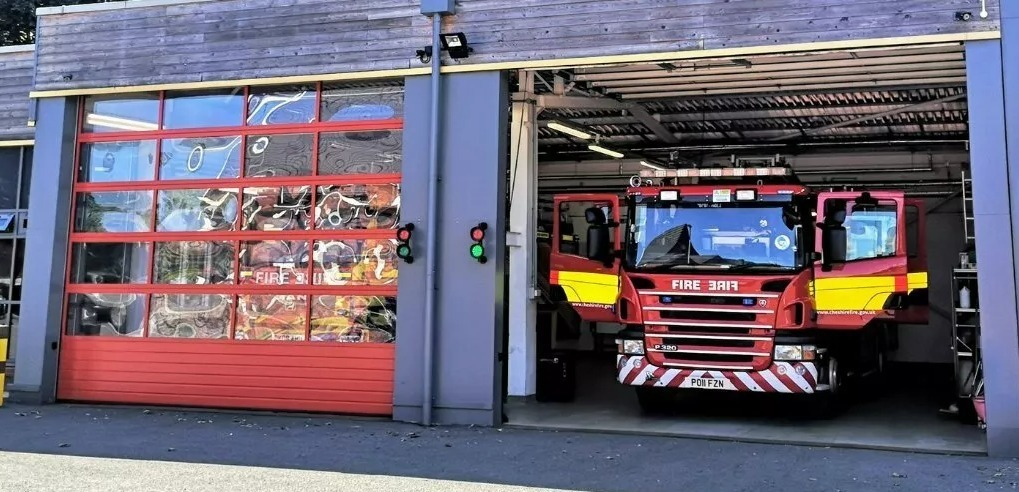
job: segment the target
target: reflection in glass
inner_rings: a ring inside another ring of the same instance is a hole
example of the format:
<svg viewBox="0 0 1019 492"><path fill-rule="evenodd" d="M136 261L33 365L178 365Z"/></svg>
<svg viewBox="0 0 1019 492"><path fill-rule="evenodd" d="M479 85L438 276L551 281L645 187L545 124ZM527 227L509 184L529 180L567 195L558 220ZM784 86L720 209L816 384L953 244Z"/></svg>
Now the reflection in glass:
<svg viewBox="0 0 1019 492"><path fill-rule="evenodd" d="M214 137L171 139L161 141L160 179L165 180L198 179L227 179L239 177L241 146L242 137L236 136Z"/></svg>
<svg viewBox="0 0 1019 492"><path fill-rule="evenodd" d="M92 182L146 181L154 179L154 168L156 156L156 140L143 140L142 141L104 142L86 144L82 146L78 176L78 182Z"/></svg>
<svg viewBox="0 0 1019 492"><path fill-rule="evenodd" d="M143 333L143 322L145 306L145 296L140 294L73 294L69 296L67 310L68 321L67 330L69 335L103 336L125 336L140 337Z"/></svg>
<svg viewBox="0 0 1019 492"><path fill-rule="evenodd" d="M241 243L240 262L240 278L242 284L275 285L306 285L308 269L308 241L253 241Z"/></svg>
<svg viewBox="0 0 1019 492"><path fill-rule="evenodd" d="M396 283L397 273L396 240L319 240L314 243L314 279L316 285L325 285L382 286Z"/></svg>
<svg viewBox="0 0 1019 492"><path fill-rule="evenodd" d="M230 309L233 301L230 296L217 294L153 294L151 301L149 323L149 337L166 338L220 339L229 338Z"/></svg>
<svg viewBox="0 0 1019 492"><path fill-rule="evenodd" d="M176 242L157 243L154 267L155 283L200 285L215 284L233 284L235 253L234 242L183 241L185 242Z"/></svg>
<svg viewBox="0 0 1019 492"><path fill-rule="evenodd" d="M307 314L307 296L282 295L239 295L235 331L235 339L244 340L260 340L303 341L305 337L305 330Z"/></svg>
<svg viewBox="0 0 1019 492"><path fill-rule="evenodd" d="M249 89L248 104L248 125L297 124L305 124L314 122L317 90L313 84L309 86L277 87L253 87Z"/></svg>
<svg viewBox="0 0 1019 492"><path fill-rule="evenodd" d="M7 301L12 299L12 287L14 283L13 273L11 268L15 253L15 241L12 239L0 239L0 303Z"/></svg>
<svg viewBox="0 0 1019 492"><path fill-rule="evenodd" d="M325 230L380 229L392 229L398 226L400 211L400 184L387 184L385 185L355 185L319 186L316 201L315 228Z"/></svg>
<svg viewBox="0 0 1019 492"><path fill-rule="evenodd" d="M396 298L376 296L314 296L312 302L311 341L326 341L356 343L390 343L396 340Z"/></svg>
<svg viewBox="0 0 1019 492"><path fill-rule="evenodd" d="M159 192L159 203L157 211L157 232L219 231L235 230L237 214L237 189L196 189L192 190L168 190Z"/></svg>
<svg viewBox="0 0 1019 492"><path fill-rule="evenodd" d="M305 230L310 229L310 223L308 219L311 205L311 186L285 186L284 187L244 188L244 230L274 231L289 230Z"/></svg>
<svg viewBox="0 0 1019 492"><path fill-rule="evenodd" d="M99 95L86 97L84 103L84 111L83 132L104 133L109 132L151 131L158 130L159 93L134 93L127 95Z"/></svg>
<svg viewBox="0 0 1019 492"><path fill-rule="evenodd" d="M400 173L402 168L402 131L396 130L331 133L323 133L320 137L318 173L322 175L380 174L391 174Z"/></svg>
<svg viewBox="0 0 1019 492"><path fill-rule="evenodd" d="M27 209L30 196L30 186L33 161L33 146L24 148L24 156L21 183L20 203L18 208Z"/></svg>
<svg viewBox="0 0 1019 492"><path fill-rule="evenodd" d="M353 87L340 85L326 85L323 92L321 114L321 121L349 121L391 119L402 117L403 113L404 90L402 86Z"/></svg>
<svg viewBox="0 0 1019 492"><path fill-rule="evenodd" d="M238 89L227 90L176 92L167 93L164 111L164 129L176 129L206 127L232 127L241 126L243 122L244 100L242 91Z"/></svg>
<svg viewBox="0 0 1019 492"><path fill-rule="evenodd" d="M24 260L26 249L26 239L15 239L14 269L13 280L9 300L17 302L22 300L22 288L24 276ZM20 313L20 305L14 305L11 310L15 316ZM8 347L15 346L11 342Z"/></svg>
<svg viewBox="0 0 1019 492"><path fill-rule="evenodd" d="M0 148L0 210L17 208L16 204L19 187L19 177L21 165L21 150L18 148Z"/></svg>
<svg viewBox="0 0 1019 492"><path fill-rule="evenodd" d="M109 284L148 283L148 266L150 246L148 243L80 243L74 245L72 249L72 266L71 283Z"/></svg>
<svg viewBox="0 0 1019 492"><path fill-rule="evenodd" d="M249 136L246 141L245 172L245 177L307 176L312 174L313 134L288 134L286 135L257 135Z"/></svg>
<svg viewBox="0 0 1019 492"><path fill-rule="evenodd" d="M119 191L117 192L103 192L81 193L77 194L75 217L75 232L148 232L150 228L152 209L152 202L151 191Z"/></svg>

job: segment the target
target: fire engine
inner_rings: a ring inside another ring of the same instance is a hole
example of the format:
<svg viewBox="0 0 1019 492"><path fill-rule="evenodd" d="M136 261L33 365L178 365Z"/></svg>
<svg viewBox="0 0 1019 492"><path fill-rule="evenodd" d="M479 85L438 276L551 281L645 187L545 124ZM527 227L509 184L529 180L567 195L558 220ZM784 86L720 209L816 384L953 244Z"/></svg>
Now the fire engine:
<svg viewBox="0 0 1019 492"><path fill-rule="evenodd" d="M710 390L814 395L825 402L838 401L846 383L883 372L886 352L895 348L897 323L927 323L927 284L923 202L893 190L815 190L800 183L781 155L755 162L732 158L727 167L647 170L632 178L624 196L613 194L568 194L555 196L548 283L586 321L624 324L617 340L617 382L635 387L641 407L657 411L670 404L673 390ZM576 226L586 229L586 237L570 234Z"/></svg>

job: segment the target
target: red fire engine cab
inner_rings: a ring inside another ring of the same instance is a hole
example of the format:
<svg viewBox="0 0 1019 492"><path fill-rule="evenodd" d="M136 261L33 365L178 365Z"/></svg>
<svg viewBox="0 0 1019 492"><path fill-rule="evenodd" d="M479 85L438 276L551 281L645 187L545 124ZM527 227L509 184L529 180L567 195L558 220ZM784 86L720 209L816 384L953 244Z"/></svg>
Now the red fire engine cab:
<svg viewBox="0 0 1019 492"><path fill-rule="evenodd" d="M800 183L778 157L765 166L659 170L647 171L633 177L623 199L614 194L571 194L555 196L549 281L585 321L619 323L625 326L618 337L617 382L635 387L642 408L656 411L669 403L669 390L686 389L826 395L836 396L845 381L882 372L887 351L894 348L896 323L926 323L926 264L923 204L899 191L814 191ZM574 245L563 229L586 226L586 234Z"/></svg>

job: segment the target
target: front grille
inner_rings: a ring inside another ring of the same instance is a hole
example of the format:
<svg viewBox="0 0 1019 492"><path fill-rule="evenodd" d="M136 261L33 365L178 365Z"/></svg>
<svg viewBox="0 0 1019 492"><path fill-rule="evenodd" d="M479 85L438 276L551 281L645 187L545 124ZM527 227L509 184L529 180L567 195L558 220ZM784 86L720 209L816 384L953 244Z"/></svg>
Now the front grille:
<svg viewBox="0 0 1019 492"><path fill-rule="evenodd" d="M659 302L666 305L684 304L695 305L735 306L744 306L756 304L756 296L750 295L743 297L727 296L723 297L707 296L671 295L663 295L659 297Z"/></svg>
<svg viewBox="0 0 1019 492"><path fill-rule="evenodd" d="M684 346L699 347L709 347L718 349L731 348L753 348L756 342L752 339L744 340L729 340L707 339L683 338L678 341ZM650 338L654 338L654 335L649 335Z"/></svg>
<svg viewBox="0 0 1019 492"><path fill-rule="evenodd" d="M647 357L651 364L705 370L763 370L770 364L774 345L775 301L779 294L771 291L711 293L669 292L667 288L658 285L638 291L643 302L642 311L644 315Z"/></svg>
<svg viewBox="0 0 1019 492"><path fill-rule="evenodd" d="M747 328L717 327L705 327L699 326L695 327L691 326L665 326L668 333L696 334L700 335L707 334L743 335L750 335L751 329Z"/></svg>
<svg viewBox="0 0 1019 492"><path fill-rule="evenodd" d="M705 311L679 311L663 310L658 312L663 319L675 320L708 321L725 321L754 322L757 318L757 314L750 312L727 312Z"/></svg>
<svg viewBox="0 0 1019 492"><path fill-rule="evenodd" d="M700 369L761 370L771 363L771 354L773 350L773 331L769 313L762 313L762 307L743 307L741 298L703 296L698 299L720 300L730 304L734 300L739 302L740 307L711 307L703 303L699 305L652 305L645 308L646 343L649 350L648 357L651 362L668 366Z"/></svg>
<svg viewBox="0 0 1019 492"><path fill-rule="evenodd" d="M738 364L749 364L753 362L754 356L744 355L716 354L704 354L674 353L664 353L665 359L671 361L695 361L701 363Z"/></svg>

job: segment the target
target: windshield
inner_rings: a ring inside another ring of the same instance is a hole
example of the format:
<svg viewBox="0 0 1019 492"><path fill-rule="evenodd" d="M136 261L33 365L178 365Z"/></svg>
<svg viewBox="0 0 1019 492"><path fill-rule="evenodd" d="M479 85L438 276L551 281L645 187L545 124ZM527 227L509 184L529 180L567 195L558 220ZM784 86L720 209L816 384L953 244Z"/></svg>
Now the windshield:
<svg viewBox="0 0 1019 492"><path fill-rule="evenodd" d="M799 217L789 203L758 203L726 204L669 202L635 203L631 211L626 258L631 268L653 270L677 270L689 268L709 268L734 270L755 268L791 270L801 267Z"/></svg>

